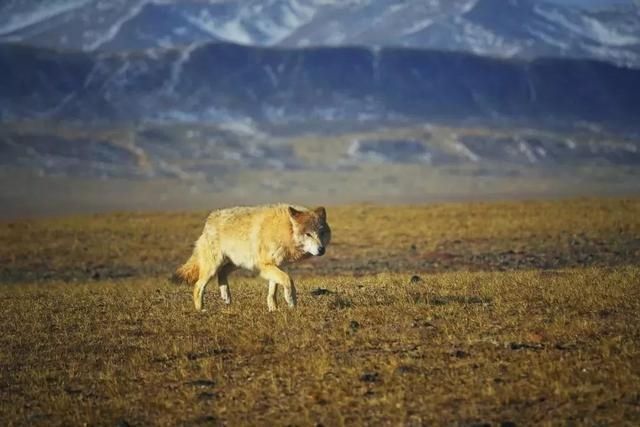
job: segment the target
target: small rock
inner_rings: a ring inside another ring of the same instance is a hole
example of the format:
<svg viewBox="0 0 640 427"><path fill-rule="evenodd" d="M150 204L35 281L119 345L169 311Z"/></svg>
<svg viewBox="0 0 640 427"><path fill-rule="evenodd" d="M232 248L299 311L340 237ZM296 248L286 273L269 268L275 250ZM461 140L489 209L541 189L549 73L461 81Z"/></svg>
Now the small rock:
<svg viewBox="0 0 640 427"><path fill-rule="evenodd" d="M466 352L462 350L455 350L452 354L454 357L459 358L464 358L468 356L469 354Z"/></svg>
<svg viewBox="0 0 640 427"><path fill-rule="evenodd" d="M544 348L543 344L537 343L523 343L511 342L508 347L512 350L530 349L537 350Z"/></svg>
<svg viewBox="0 0 640 427"><path fill-rule="evenodd" d="M511 421L503 421L500 423L500 427L515 427L518 425L515 422Z"/></svg>
<svg viewBox="0 0 640 427"><path fill-rule="evenodd" d="M368 383L378 382L379 380L379 374L376 372L365 372L360 376L360 380L364 382L370 382Z"/></svg>
<svg viewBox="0 0 640 427"><path fill-rule="evenodd" d="M422 282L423 281L420 276L416 275L413 275L410 279L410 284L417 284Z"/></svg>
<svg viewBox="0 0 640 427"><path fill-rule="evenodd" d="M360 323L354 320L352 320L349 325L350 330L354 332L358 330L361 326Z"/></svg>
<svg viewBox="0 0 640 427"><path fill-rule="evenodd" d="M334 292L324 288L316 288L312 290L311 289L310 294L313 296L319 296L333 294L336 292Z"/></svg>
<svg viewBox="0 0 640 427"><path fill-rule="evenodd" d="M116 427L130 427L130 425L126 420L122 419L118 421L117 420Z"/></svg>

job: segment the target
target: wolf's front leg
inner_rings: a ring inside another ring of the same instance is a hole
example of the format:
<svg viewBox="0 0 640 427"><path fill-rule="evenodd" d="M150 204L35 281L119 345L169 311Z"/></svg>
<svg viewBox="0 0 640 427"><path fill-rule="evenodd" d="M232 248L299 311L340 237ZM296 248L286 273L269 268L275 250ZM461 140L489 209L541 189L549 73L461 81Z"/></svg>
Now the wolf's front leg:
<svg viewBox="0 0 640 427"><path fill-rule="evenodd" d="M284 297L290 308L294 308L296 306L297 302L297 292L294 284L292 280L290 278L290 284L288 287L284 285Z"/></svg>
<svg viewBox="0 0 640 427"><path fill-rule="evenodd" d="M277 308L276 296L277 288L277 282L270 280L269 283L269 287L267 299L268 311L273 312L271 311L275 311Z"/></svg>
<svg viewBox="0 0 640 427"><path fill-rule="evenodd" d="M229 287L228 278L229 274L236 268L232 265L228 264L221 268L218 273L218 281L220 292L221 297L223 301L227 305L231 303L231 295Z"/></svg>
<svg viewBox="0 0 640 427"><path fill-rule="evenodd" d="M231 304L231 296L228 283L220 286L219 285L221 297L224 303L228 305L229 304Z"/></svg>
<svg viewBox="0 0 640 427"><path fill-rule="evenodd" d="M296 303L296 292L294 284L289 275L274 265L269 264L260 266L260 275L265 279L283 285L285 299L291 308L295 307Z"/></svg>

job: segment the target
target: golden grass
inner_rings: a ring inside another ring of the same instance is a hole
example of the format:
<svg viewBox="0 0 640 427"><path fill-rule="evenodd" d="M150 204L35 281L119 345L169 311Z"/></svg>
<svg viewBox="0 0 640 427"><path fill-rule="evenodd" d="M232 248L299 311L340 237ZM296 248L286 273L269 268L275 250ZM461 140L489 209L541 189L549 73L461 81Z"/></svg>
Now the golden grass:
<svg viewBox="0 0 640 427"><path fill-rule="evenodd" d="M417 206L367 205L329 207L328 213L333 232L332 248L325 257L303 265L294 266L292 270L313 273L363 273L384 270L407 271L494 270L544 267L549 268L628 264L640 258L640 199L575 199L577 200L479 203L449 203ZM192 244L201 232L207 212L194 213L118 214L68 217L43 220L25 220L0 223L0 269L0 280L15 281L48 279L83 280L90 278L108 278L144 274L169 274L188 257Z"/></svg>
<svg viewBox="0 0 640 427"><path fill-rule="evenodd" d="M230 425L472 425L477 423L637 425L640 420L640 267L640 200L601 199L548 202L336 207L328 209L335 239L325 258L293 270L300 300L298 309L266 312L266 285L258 279L237 274L230 279L234 304L224 307L213 284L205 296L209 312L194 313L188 287L168 284L166 276L187 254L202 225L204 214L121 214L0 223L0 323L0 419L4 425L113 425L121 421L133 425L225 424ZM416 272L422 280L409 280Z"/></svg>

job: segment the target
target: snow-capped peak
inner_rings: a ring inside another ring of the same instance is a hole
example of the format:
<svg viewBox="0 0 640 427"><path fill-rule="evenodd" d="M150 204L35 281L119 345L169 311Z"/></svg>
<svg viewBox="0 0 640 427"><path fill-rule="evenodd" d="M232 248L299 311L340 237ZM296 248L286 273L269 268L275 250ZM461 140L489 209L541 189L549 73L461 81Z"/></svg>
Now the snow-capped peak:
<svg viewBox="0 0 640 427"><path fill-rule="evenodd" d="M179 46L223 41L247 45L292 47L349 45L380 46L396 46L473 52L477 54L503 57L520 56L528 57L547 56L594 58L632 67L640 67L640 5L630 0L508 0L245 0L51 0L34 7L31 0L13 0L0 3L0 41L18 41L35 45L67 49L114 51Z"/></svg>

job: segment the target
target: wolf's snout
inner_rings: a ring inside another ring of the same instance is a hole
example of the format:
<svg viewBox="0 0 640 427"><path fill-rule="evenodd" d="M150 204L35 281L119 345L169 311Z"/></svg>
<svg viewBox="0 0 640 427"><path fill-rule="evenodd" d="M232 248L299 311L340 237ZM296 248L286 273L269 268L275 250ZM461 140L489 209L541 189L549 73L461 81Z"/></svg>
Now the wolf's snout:
<svg viewBox="0 0 640 427"><path fill-rule="evenodd" d="M325 247L324 246L320 246L318 249L318 256L320 256L324 255L325 251Z"/></svg>

